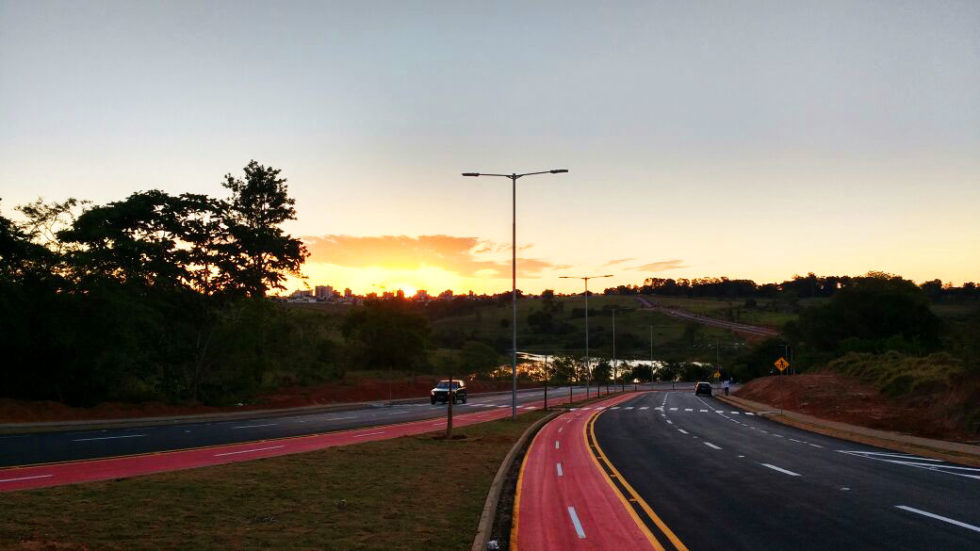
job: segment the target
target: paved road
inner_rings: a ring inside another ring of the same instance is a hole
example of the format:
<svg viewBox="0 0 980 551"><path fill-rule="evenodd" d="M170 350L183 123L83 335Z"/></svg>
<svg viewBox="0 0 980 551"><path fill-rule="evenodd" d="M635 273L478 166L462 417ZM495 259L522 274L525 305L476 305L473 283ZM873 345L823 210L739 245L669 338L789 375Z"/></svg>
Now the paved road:
<svg viewBox="0 0 980 551"><path fill-rule="evenodd" d="M625 480L688 549L798 550L813 549L980 549L980 470L838 440L782 425L736 409L720 401L683 392L643 394L622 404L620 409L603 411L593 423L598 445ZM646 518L648 524L665 549L680 548L673 543Z"/></svg>
<svg viewBox="0 0 980 551"><path fill-rule="evenodd" d="M366 407L362 409L260 419L191 423L149 427L0 436L0 467L34 464L83 459L90 459L254 441L311 434L445 417L447 405L432 405L426 400L415 404L403 404L386 407ZM511 393L472 394L467 404L457 404L454 411L459 415L485 410L489 408L510 409ZM518 392L518 404L527 404L541 401L544 395L541 389ZM568 398L568 387L549 389L549 396ZM584 387L574 387L576 399L584 396Z"/></svg>
<svg viewBox="0 0 980 551"><path fill-rule="evenodd" d="M694 313L686 310L655 305L649 298L637 295L634 298L642 305L643 309L658 311L672 317L701 324L730 330L736 332L756 336L776 336L780 332L771 328L751 325L727 321Z"/></svg>
<svg viewBox="0 0 980 551"><path fill-rule="evenodd" d="M539 551L566 551L580 549L634 549L638 542L648 541L653 536L642 525L636 522L616 489L596 466L596 461L585 437L588 422L596 408L614 407L633 396L626 394L592 404L588 410L577 409L564 414L541 429L533 440L523 461L518 483L512 529L511 548Z"/></svg>

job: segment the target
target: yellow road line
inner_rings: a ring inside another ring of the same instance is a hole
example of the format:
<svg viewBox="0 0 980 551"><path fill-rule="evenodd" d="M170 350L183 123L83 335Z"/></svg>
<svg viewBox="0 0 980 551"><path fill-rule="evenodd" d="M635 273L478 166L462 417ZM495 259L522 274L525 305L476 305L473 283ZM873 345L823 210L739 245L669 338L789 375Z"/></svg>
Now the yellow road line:
<svg viewBox="0 0 980 551"><path fill-rule="evenodd" d="M595 413L589 423L589 428L596 449L602 458L629 493L636 500L647 515L675 547L680 551L689 551L688 549L672 531L660 517L656 514L648 504L625 479L608 458L600 447L594 431L594 422L598 415ZM616 487L606 474L607 482ZM621 499L626 502L625 498L620 494ZM632 511L633 507L628 507ZM606 410L602 410L600 414ZM605 469L603 473L605 476Z"/></svg>
<svg viewBox="0 0 980 551"><path fill-rule="evenodd" d="M607 483L613 490L637 526L646 537L653 548L657 551L665 551L665 549L639 516L619 489L608 475L593 453L589 452L589 456ZM592 425L595 418L605 410L601 410L593 413L583 430L583 436L587 450L590 446L589 439L589 433L592 429ZM593 433L593 441L595 441L594 432Z"/></svg>

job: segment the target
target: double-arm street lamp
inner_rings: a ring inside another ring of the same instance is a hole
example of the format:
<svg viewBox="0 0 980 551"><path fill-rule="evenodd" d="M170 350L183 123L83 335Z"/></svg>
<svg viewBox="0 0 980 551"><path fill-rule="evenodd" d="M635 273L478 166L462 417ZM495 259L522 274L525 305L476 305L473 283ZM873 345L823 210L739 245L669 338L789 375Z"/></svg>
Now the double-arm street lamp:
<svg viewBox="0 0 980 551"><path fill-rule="evenodd" d="M611 273L606 275L592 276L560 276L560 278L571 279L580 279L584 281L585 285L585 352L586 362L585 362L587 377L587 393L586 400L589 396L589 389L591 376L589 350L589 337L588 314L588 296L589 298L588 283L589 280L599 278L612 277Z"/></svg>
<svg viewBox="0 0 980 551"><path fill-rule="evenodd" d="M492 176L509 178L512 182L512 292L513 314L512 327L513 331L512 350L512 418L517 419L517 383L518 379L517 368L517 305L516 282L516 181L520 178L534 175L567 173L568 169L553 169L553 170L519 174L515 173L509 174L495 174L471 172L461 173L466 177Z"/></svg>

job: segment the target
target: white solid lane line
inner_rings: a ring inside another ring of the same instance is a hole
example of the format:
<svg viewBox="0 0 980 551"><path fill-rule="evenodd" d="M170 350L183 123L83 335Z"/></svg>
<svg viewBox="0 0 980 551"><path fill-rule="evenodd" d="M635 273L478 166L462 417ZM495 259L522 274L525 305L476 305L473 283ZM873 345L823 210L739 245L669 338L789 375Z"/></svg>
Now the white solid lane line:
<svg viewBox="0 0 980 551"><path fill-rule="evenodd" d="M720 447L709 442L704 442L705 445L709 447L714 449L718 450L722 449Z"/></svg>
<svg viewBox="0 0 980 551"><path fill-rule="evenodd" d="M261 451L283 448L286 446L284 445L276 445L278 446L265 447L239 451L214 454L214 457L226 456L231 455Z"/></svg>
<svg viewBox="0 0 980 551"><path fill-rule="evenodd" d="M326 418L323 420L327 421L344 420L355 419L358 417L354 416L349 416L347 417L340 417Z"/></svg>
<svg viewBox="0 0 980 551"><path fill-rule="evenodd" d="M142 437L147 436L144 434L138 434L134 435L122 435L118 436L98 437L77 439L71 440L74 442L101 440L117 439Z"/></svg>
<svg viewBox="0 0 980 551"><path fill-rule="evenodd" d="M4 479L0 479L0 483L14 482L18 481L39 479L44 478L49 478L53 476L52 474L45 474L41 475L36 475Z"/></svg>
<svg viewBox="0 0 980 551"><path fill-rule="evenodd" d="M574 527L577 534L580 539L585 539L586 535L573 506L569 506L568 509L569 514Z"/></svg>
<svg viewBox="0 0 980 551"><path fill-rule="evenodd" d="M369 436L373 435L384 434L385 431L377 431L379 432L375 432L360 434L352 436L355 438Z"/></svg>
<svg viewBox="0 0 980 551"><path fill-rule="evenodd" d="M275 423L269 423L271 424L251 425L241 426L235 427L231 427L232 430L246 429L263 427L274 426L277 424Z"/></svg>
<svg viewBox="0 0 980 551"><path fill-rule="evenodd" d="M932 513L903 505L896 505L895 507L902 510L915 513L949 523L976 532L980 532L980 527L945 517Z"/></svg>
<svg viewBox="0 0 980 551"><path fill-rule="evenodd" d="M800 474L766 463L761 464L766 467L785 474L792 476L801 476Z"/></svg>
<svg viewBox="0 0 980 551"><path fill-rule="evenodd" d="M557 476L562 478L563 474L563 469L562 465L559 461L558 463L556 463Z"/></svg>

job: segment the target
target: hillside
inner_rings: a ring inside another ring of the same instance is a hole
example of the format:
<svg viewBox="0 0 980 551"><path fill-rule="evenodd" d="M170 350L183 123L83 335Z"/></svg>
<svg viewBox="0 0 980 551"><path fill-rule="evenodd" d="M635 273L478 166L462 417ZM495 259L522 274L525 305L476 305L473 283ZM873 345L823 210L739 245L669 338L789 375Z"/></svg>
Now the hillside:
<svg viewBox="0 0 980 551"><path fill-rule="evenodd" d="M892 398L863 383L856 378L832 372L820 372L791 376L774 376L755 379L742 386L735 394L739 397L768 404L775 408L786 409L822 418L866 427L946 440L976 443L980 438L962 412L976 408L980 384L976 381L952 390L939 391L926 389L915 391L900 398Z"/></svg>

